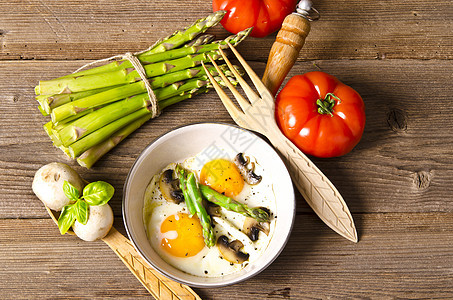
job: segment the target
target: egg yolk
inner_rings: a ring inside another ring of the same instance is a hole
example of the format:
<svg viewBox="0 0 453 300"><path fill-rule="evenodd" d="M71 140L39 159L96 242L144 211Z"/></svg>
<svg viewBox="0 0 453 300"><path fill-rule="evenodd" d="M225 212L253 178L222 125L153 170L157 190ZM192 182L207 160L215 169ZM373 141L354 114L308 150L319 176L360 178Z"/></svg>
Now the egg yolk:
<svg viewBox="0 0 453 300"><path fill-rule="evenodd" d="M204 248L205 244L202 232L202 227L197 217L195 216L191 217L187 214L183 213L178 213L178 214L169 216L162 222L160 230L162 234L165 234L161 241L161 245L166 252L177 257L188 257L193 256L200 252Z"/></svg>
<svg viewBox="0 0 453 300"><path fill-rule="evenodd" d="M238 169L235 164L225 159L215 159L205 164L202 169L200 173L200 179L201 183L209 186L218 192L227 195L225 196L233 197L239 194L242 190L244 186L244 181Z"/></svg>

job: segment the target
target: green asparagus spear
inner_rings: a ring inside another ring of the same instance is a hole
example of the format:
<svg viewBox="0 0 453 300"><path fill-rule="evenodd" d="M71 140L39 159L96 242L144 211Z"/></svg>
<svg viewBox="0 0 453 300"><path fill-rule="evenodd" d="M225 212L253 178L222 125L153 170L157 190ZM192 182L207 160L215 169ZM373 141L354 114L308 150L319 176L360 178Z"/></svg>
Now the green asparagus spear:
<svg viewBox="0 0 453 300"><path fill-rule="evenodd" d="M207 85L207 86L196 89L191 90L179 95L168 98L161 101L159 101L159 106L161 110L169 106L177 103L187 99L193 98L193 96L200 94L205 93L212 87L211 85ZM234 79L230 79L231 81Z"/></svg>
<svg viewBox="0 0 453 300"><path fill-rule="evenodd" d="M187 187L186 170L183 168L178 164L175 169L175 171L179 179L180 183L180 187L183 193L186 205L188 209L190 216L191 216L197 213L196 212L195 206L189 194Z"/></svg>
<svg viewBox="0 0 453 300"><path fill-rule="evenodd" d="M57 122L53 123L53 130L59 131L70 123L80 118L93 112L98 109L102 108L104 106L99 106L97 107L88 109L81 112L75 115L69 117Z"/></svg>
<svg viewBox="0 0 453 300"><path fill-rule="evenodd" d="M227 43L229 43L234 46L235 46L242 42L250 33L252 28L249 28L239 32L235 35L231 35L224 40L217 41L212 43L201 45L184 47L164 52L144 56L140 56L140 61L143 63L154 63L183 57L187 55L193 54L197 54L214 51L220 49L228 49ZM132 67L129 61L126 61L121 67L126 68Z"/></svg>
<svg viewBox="0 0 453 300"><path fill-rule="evenodd" d="M215 36L211 34L204 34L206 35L202 35L191 41L185 44L184 47L197 46L204 45L212 42L215 38Z"/></svg>
<svg viewBox="0 0 453 300"><path fill-rule="evenodd" d="M43 116L48 116L49 114L40 106L38 106L38 110L40 111Z"/></svg>
<svg viewBox="0 0 453 300"><path fill-rule="evenodd" d="M115 102L109 105L88 114L76 120L63 128L55 134L64 146L68 146L99 128L122 117L132 113L141 108L149 106L150 104L148 95L143 93L136 96Z"/></svg>
<svg viewBox="0 0 453 300"><path fill-rule="evenodd" d="M43 95L39 95L35 98L47 114L46 115L50 114L52 109L59 106L72 101L102 92L116 87L114 85L113 87L109 87L97 89L90 90L76 93L61 94Z"/></svg>
<svg viewBox="0 0 453 300"><path fill-rule="evenodd" d="M53 142L54 146L58 147L62 144L58 138L59 137L55 136L53 129L53 125L51 121L49 121L49 122L43 125L44 130L47 134L51 140Z"/></svg>
<svg viewBox="0 0 453 300"><path fill-rule="evenodd" d="M177 31L170 37L162 41L151 49L141 54L141 55L145 55L167 51L167 50L176 48L195 38L199 34L204 32L208 29L218 24L223 17L226 13L226 11L218 11L211 14L204 18L197 20L193 24L186 28L182 31Z"/></svg>
<svg viewBox="0 0 453 300"><path fill-rule="evenodd" d="M245 204L239 202L212 189L206 185L200 184L200 190L203 196L209 201L227 209L255 219L260 222L265 222L269 221L270 217L268 213L264 210L260 208L250 208Z"/></svg>
<svg viewBox="0 0 453 300"><path fill-rule="evenodd" d="M198 54L208 53L215 56L215 51L220 48L227 49L227 42L235 46L244 40L251 32L250 28L228 37L224 40L200 46L184 47L165 52L144 56L140 56L140 61L145 64L150 64L144 66L148 78L160 75L169 71L181 70L194 65L190 63L190 59L196 61L201 60L205 61L203 56L194 56ZM132 65L128 60L119 62L117 69L108 72L98 73L80 76L66 77L44 81L40 81L39 85L36 90L42 95L49 94L58 94L63 91L72 93L97 88L119 84L134 82L139 79L138 73L132 69Z"/></svg>
<svg viewBox="0 0 453 300"><path fill-rule="evenodd" d="M81 139L71 144L68 148L71 158L75 158L81 155L85 151L99 143L107 139L114 133L121 128L129 124L134 121L139 119L149 114L149 110L145 107L122 118L110 123L103 127L95 131Z"/></svg>
<svg viewBox="0 0 453 300"><path fill-rule="evenodd" d="M186 184L189 196L193 202L194 206L203 229L203 233L205 244L209 247L214 246L216 242L215 234L211 225L211 219L207 212L202 203L202 199L200 191L194 173L190 172L187 176L187 180Z"/></svg>
<svg viewBox="0 0 453 300"><path fill-rule="evenodd" d="M104 141L95 145L84 152L77 158L77 162L82 166L87 168L91 168L95 162L99 160L100 158L117 145L129 135L136 130L152 117L150 113L133 121L117 131Z"/></svg>

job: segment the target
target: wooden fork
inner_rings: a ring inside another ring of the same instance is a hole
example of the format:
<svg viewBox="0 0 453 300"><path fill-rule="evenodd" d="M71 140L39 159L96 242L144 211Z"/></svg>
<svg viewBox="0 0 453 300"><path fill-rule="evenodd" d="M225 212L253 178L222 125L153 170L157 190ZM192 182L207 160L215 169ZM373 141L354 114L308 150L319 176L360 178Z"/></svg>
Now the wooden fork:
<svg viewBox="0 0 453 300"><path fill-rule="evenodd" d="M237 72L225 55L223 51L219 49L223 58L235 76L247 96L248 100L233 86L220 70L214 60L210 59L221 77L236 99L239 104L239 109L235 104L217 83L203 63L204 69L220 98L233 120L241 127L258 132L266 136L277 150L281 153L289 170L292 179L296 186L315 213L332 229L344 237L354 242L358 241L357 233L352 216L345 202L339 192L324 174L290 141L283 135L277 125L275 118L275 105L274 98L267 88L252 69L241 56L234 47L228 44L250 78L259 94L258 96L254 91Z"/></svg>

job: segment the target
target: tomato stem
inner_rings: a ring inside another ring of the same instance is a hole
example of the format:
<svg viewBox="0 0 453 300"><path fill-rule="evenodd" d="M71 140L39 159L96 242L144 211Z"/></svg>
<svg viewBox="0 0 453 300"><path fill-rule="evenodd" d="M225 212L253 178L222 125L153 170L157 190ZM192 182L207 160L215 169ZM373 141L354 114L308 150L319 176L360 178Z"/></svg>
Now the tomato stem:
<svg viewBox="0 0 453 300"><path fill-rule="evenodd" d="M317 99L316 103L318 107L318 113L323 114L329 114L332 118L333 116L333 109L336 103L335 100L341 101L339 97L338 97L332 93L327 93L324 99Z"/></svg>

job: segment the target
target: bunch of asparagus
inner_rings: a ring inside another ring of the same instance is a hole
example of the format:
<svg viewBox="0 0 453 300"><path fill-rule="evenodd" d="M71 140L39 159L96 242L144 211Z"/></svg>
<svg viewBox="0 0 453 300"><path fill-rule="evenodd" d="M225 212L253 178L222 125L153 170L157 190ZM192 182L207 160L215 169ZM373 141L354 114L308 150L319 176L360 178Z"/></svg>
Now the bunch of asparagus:
<svg viewBox="0 0 453 300"><path fill-rule="evenodd" d="M89 168L100 158L148 120L153 117L152 106L145 84L129 60L122 59L77 72L58 78L39 82L35 89L40 110L43 115L51 117L51 121L45 124L44 128L54 144L70 157L77 160L80 165ZM225 11L219 11L199 20L181 31L177 31L136 56L142 65L158 103L159 110L204 92L211 88L208 77L201 66L201 62L210 62L209 57L216 60L221 59L218 48L227 49L227 41L234 46L239 44L250 33L251 29L245 30L224 40L213 42L214 37L210 35L201 35L209 28L216 25L224 17ZM225 65L222 70L233 84L238 84ZM208 65L208 69L221 85L221 79L213 67Z"/></svg>

